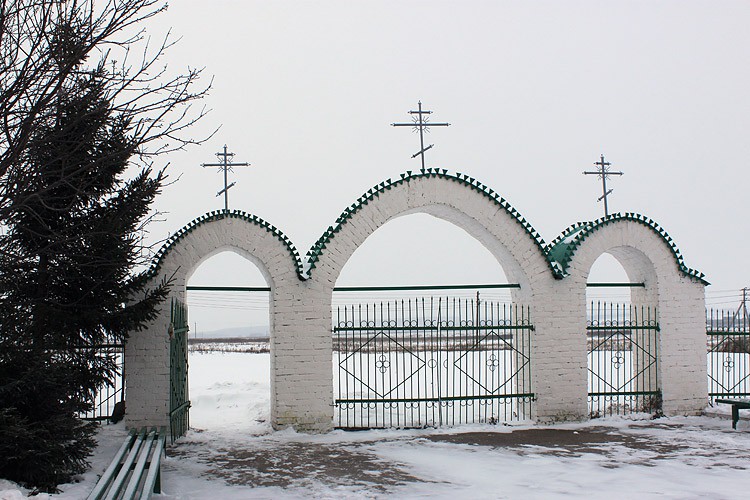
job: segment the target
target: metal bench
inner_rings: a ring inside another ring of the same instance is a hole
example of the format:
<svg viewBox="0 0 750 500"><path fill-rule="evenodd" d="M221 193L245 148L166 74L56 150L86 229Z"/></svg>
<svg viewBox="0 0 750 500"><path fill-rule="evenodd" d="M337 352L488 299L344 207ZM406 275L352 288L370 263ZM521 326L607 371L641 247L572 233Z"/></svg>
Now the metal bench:
<svg viewBox="0 0 750 500"><path fill-rule="evenodd" d="M131 430L130 434L118 451L110 465L101 477L87 499L91 500L110 499L115 500L124 499L131 500L137 497L143 500L149 499L153 493L161 493L160 462L165 446L165 434L164 429L159 430L153 429L149 431L145 428L139 431Z"/></svg>
<svg viewBox="0 0 750 500"><path fill-rule="evenodd" d="M736 429L736 426L739 419L739 409L750 409L750 399L715 399L715 402L718 403L728 404L732 405L732 425L733 429Z"/></svg>

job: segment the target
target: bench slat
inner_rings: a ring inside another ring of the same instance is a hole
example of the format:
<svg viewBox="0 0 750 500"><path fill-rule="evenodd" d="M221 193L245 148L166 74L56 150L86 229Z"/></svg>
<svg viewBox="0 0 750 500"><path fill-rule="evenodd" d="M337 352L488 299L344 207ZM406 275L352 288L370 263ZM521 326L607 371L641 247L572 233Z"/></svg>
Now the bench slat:
<svg viewBox="0 0 750 500"><path fill-rule="evenodd" d="M161 493L161 479L160 468L162 456L165 449L166 429L153 427L149 432L145 427L139 431L132 429L105 472L101 477L88 497L88 500L116 500L132 500L138 497L142 500L148 500L153 493Z"/></svg>
<svg viewBox="0 0 750 500"><path fill-rule="evenodd" d="M106 492L110 484L113 477L119 472L122 459L132 446L137 434L136 430L132 429L130 432L128 437L116 454L111 463L104 473L100 478L95 487L88 497L88 500L100 500Z"/></svg>
<svg viewBox="0 0 750 500"><path fill-rule="evenodd" d="M715 402L720 403L736 405L741 408L750 408L750 399L746 399L715 399Z"/></svg>
<svg viewBox="0 0 750 500"><path fill-rule="evenodd" d="M154 493L161 493L160 474L160 465L163 449L164 451L166 435L164 431L161 431L151 455L150 466L145 480L140 498L140 500L149 500L153 492Z"/></svg>
<svg viewBox="0 0 750 500"><path fill-rule="evenodd" d="M148 435L139 454L138 460L132 473L131 478L125 491L122 497L123 500L131 500L135 498L138 486L145 470L152 446L156 437L156 431L152 430Z"/></svg>
<svg viewBox="0 0 750 500"><path fill-rule="evenodd" d="M739 409L750 409L750 399L746 399L715 399L715 402L720 403L727 404L731 405L732 417L732 428L736 430L737 424L739 420Z"/></svg>
<svg viewBox="0 0 750 500"><path fill-rule="evenodd" d="M144 441L146 429L143 429L138 436L119 473L115 479L106 497L107 500L115 500L122 489L133 465Z"/></svg>

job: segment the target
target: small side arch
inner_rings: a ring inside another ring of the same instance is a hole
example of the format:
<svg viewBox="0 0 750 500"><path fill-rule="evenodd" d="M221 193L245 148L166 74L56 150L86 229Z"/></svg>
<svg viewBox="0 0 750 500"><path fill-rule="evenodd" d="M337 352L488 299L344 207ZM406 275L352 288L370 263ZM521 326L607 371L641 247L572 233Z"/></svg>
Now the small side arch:
<svg viewBox="0 0 750 500"><path fill-rule="evenodd" d="M304 282L302 266L299 255L291 241L276 227L259 218L240 211L215 211L195 219L171 236L158 252L150 271L153 281L171 280L170 298L160 305L154 320L143 330L131 333L125 348L125 363L127 367L127 424L131 427L150 425L169 426L170 375L169 336L171 298L185 302L186 285L190 276L203 261L220 252L227 250L235 252L251 261L259 268L270 288L270 330L272 355L276 345L285 343L290 335L288 322L279 319L286 307L277 307L293 296L298 296L297 289ZM279 400L278 384L272 358L271 399L272 420L277 414L277 407L286 403Z"/></svg>
<svg viewBox="0 0 750 500"><path fill-rule="evenodd" d="M629 275L637 269L638 264L646 265L646 254L641 250L637 253L629 253L627 249L619 250L617 248L652 249L655 253L660 248L669 252L678 271L687 277L708 286L704 274L686 266L680 251L671 236L653 220L640 214L632 213L621 214L617 213L591 222L579 222L570 226L546 247L547 258L561 271L563 277L571 274L571 268L581 267L580 261L595 256L591 264L603 253L611 253L623 266ZM589 250L582 256L576 256L581 247L593 245L592 240L597 240L608 249L597 252ZM608 232L608 228L617 228L618 236L610 236L604 239L594 237L597 233ZM628 229L629 226L636 227L631 233ZM635 265L629 265L628 260L633 260ZM652 260L659 260L654 253ZM590 269L590 265L586 268L585 263L582 268ZM631 280L637 276L636 272Z"/></svg>
<svg viewBox="0 0 750 500"><path fill-rule="evenodd" d="M183 287L182 277L188 278L200 263L219 252L227 250L235 251L258 266L272 289L277 280L273 275L295 273L301 281L305 279L302 262L299 253L289 238L273 225L256 216L238 210L230 211L213 211L195 219L173 234L164 244L157 253L150 271L153 276L176 277L175 289ZM287 259L280 258L287 255Z"/></svg>
<svg viewBox="0 0 750 500"><path fill-rule="evenodd" d="M656 348L658 386L651 389L661 391L663 411L668 414L694 413L704 406L707 399L707 386L705 378L705 307L704 288L708 283L702 273L686 266L680 252L672 238L652 219L633 213L613 215L590 222L574 224L555 239L548 249L548 256L562 268L572 299L581 311L585 311L586 283L592 265L605 252L615 257L625 270L631 282L644 284L632 290L632 304L657 308L659 333Z"/></svg>

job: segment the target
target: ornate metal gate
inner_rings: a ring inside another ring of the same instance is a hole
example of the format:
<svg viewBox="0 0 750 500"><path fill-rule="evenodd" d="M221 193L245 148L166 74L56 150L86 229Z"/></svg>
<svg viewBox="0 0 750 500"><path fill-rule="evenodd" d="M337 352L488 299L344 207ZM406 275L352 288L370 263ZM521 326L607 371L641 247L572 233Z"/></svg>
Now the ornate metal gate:
<svg viewBox="0 0 750 500"><path fill-rule="evenodd" d="M652 413L661 411L661 395L658 377L658 325L656 309L651 307L597 302L591 304L589 321L587 326L589 411L592 418L608 415L642 412Z"/></svg>
<svg viewBox="0 0 750 500"><path fill-rule="evenodd" d="M189 414L190 402L188 398L188 357L187 344L189 327L188 329L187 306L178 300L173 299L171 306L171 321L169 329L170 345L170 423L171 437L172 443L187 431L189 424Z"/></svg>
<svg viewBox="0 0 750 500"><path fill-rule="evenodd" d="M333 332L335 415L337 428L417 427L529 419L532 399L530 349L532 327L528 307L482 301L478 299L442 298L426 298L339 307Z"/></svg>
<svg viewBox="0 0 750 500"><path fill-rule="evenodd" d="M707 312L707 332L709 397L711 401L718 397L745 397L750 396L750 320L746 314L742 314L738 311L725 311L712 309Z"/></svg>

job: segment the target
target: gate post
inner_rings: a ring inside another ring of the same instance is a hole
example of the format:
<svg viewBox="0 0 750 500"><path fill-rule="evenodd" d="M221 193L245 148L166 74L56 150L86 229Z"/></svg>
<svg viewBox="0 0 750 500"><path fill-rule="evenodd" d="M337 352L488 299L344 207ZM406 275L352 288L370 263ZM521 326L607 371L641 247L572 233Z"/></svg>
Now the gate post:
<svg viewBox="0 0 750 500"><path fill-rule="evenodd" d="M706 330L704 285L687 277L681 276L672 280L659 282L659 305L660 341L659 379L662 386L663 410L666 415L700 414L708 403Z"/></svg>
<svg viewBox="0 0 750 500"><path fill-rule="evenodd" d="M585 285L575 284L576 277L570 277L563 280L550 279L544 286L536 286L531 314L532 320L535 328L532 341L532 367L533 389L536 396L535 419L541 423L567 421L580 421L588 418L587 401L588 396L586 371L587 367L586 325L585 310Z"/></svg>
<svg viewBox="0 0 750 500"><path fill-rule="evenodd" d="M297 431L313 432L324 432L330 430L333 425L332 337L331 294L329 289L310 281L298 282L289 286L280 286L273 292L272 303L271 373L271 420L274 428L281 429L292 426Z"/></svg>
<svg viewBox="0 0 750 500"><path fill-rule="evenodd" d="M128 373L125 380L126 404L125 423L128 428L151 426L165 427L169 425L170 363L170 342L168 332L170 320L170 297L157 306L156 319L141 331L131 332L125 344L124 365Z"/></svg>

